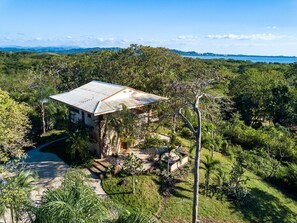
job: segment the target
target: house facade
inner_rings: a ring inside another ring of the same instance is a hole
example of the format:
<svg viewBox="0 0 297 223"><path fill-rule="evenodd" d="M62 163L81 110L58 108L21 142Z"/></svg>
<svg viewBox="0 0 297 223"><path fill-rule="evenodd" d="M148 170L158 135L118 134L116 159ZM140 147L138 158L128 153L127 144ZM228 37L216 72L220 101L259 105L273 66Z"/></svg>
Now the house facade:
<svg viewBox="0 0 297 223"><path fill-rule="evenodd" d="M69 109L69 115L71 123L81 123L88 127L91 140L90 145L90 149L101 158L110 155L115 155L125 149L117 132L113 129L107 128L107 123L106 123L108 116L112 113L116 116L117 112L121 111L124 104L127 109L137 109L141 115L146 118L150 118L150 114L149 105L161 101L166 100L166 98L156 95L140 91L129 87L118 85L97 81L92 81L68 92L50 96L51 99L66 104ZM146 109L140 109L147 105Z"/></svg>

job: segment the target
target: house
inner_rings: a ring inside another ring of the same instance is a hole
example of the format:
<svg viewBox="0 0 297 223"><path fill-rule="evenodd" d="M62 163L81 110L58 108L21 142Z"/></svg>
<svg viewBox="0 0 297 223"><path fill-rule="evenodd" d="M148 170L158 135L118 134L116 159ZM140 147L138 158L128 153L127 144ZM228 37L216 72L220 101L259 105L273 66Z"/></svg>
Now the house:
<svg viewBox="0 0 297 223"><path fill-rule="evenodd" d="M102 158L108 155L118 154L121 150L126 149L122 144L117 132L106 127L106 119L109 114L122 110L124 104L129 109L136 109L142 113L147 113L146 117L150 117L151 111L148 112L140 108L166 99L165 97L143 92L129 87L108 83L97 81L92 81L88 83L68 92L50 96L50 98L67 105L69 109L70 119L71 122L76 123L80 122L89 127L89 135L92 137L91 150L101 158Z"/></svg>

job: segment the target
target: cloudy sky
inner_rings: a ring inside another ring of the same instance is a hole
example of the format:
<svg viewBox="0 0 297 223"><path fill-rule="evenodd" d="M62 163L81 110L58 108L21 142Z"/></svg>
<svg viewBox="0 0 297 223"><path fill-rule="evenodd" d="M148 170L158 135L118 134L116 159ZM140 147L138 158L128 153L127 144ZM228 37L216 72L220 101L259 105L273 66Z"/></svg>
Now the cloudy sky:
<svg viewBox="0 0 297 223"><path fill-rule="evenodd" d="M124 0L15 0L0 0L0 46L68 46L91 47L126 47L133 43L155 46L159 46L189 51L240 54L269 55L297 55L297 0Z"/></svg>

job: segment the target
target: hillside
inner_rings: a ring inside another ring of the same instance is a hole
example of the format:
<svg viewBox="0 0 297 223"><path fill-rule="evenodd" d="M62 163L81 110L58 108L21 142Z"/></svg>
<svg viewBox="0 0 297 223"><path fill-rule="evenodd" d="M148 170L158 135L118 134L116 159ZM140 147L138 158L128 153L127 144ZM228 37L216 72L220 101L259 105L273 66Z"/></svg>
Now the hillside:
<svg viewBox="0 0 297 223"><path fill-rule="evenodd" d="M290 198L290 194L285 193L269 184L259 177L247 170L245 174L249 179L247 183L248 190L251 195L251 199L246 204L238 205L225 199L221 200L215 197L210 197L200 194L200 198L199 215L207 222L267 222L282 223L280 222L294 223L297 216L297 203L295 199ZM191 221L192 205L193 191L192 193L193 181L193 176L191 172L186 176L182 177L175 186L169 198L167 197L160 199L160 195L158 195L159 187L159 180L154 176L143 176L138 178L138 189L135 195L124 193L130 191L131 184L124 188L116 185L122 178L111 178L103 180L103 186L106 191L116 203L132 211L134 210L159 216L162 222L173 223L186 223ZM224 170L228 172L231 170L232 162L230 158L226 157L219 153L214 153L214 158L221 161ZM151 204L147 203L145 206L139 205L139 201L144 201L148 199ZM200 182L204 183L204 171L200 170L201 174ZM206 149L203 149L202 157L210 152ZM215 181L215 175L212 180ZM145 197L149 195L149 199Z"/></svg>

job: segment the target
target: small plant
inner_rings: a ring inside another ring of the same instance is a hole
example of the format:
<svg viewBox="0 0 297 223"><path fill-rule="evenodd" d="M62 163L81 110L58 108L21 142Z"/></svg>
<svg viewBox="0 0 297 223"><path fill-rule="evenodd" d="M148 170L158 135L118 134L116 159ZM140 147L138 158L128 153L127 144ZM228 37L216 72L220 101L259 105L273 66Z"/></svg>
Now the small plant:
<svg viewBox="0 0 297 223"><path fill-rule="evenodd" d="M236 161L232 168L232 169L230 173L230 179L226 183L224 186L224 189L227 195L237 203L245 203L249 197L250 196L245 185L249 179L250 178L244 177L244 172L245 172L244 168L239 161Z"/></svg>
<svg viewBox="0 0 297 223"><path fill-rule="evenodd" d="M129 154L124 161L123 167L123 171L127 173L128 174L132 175L132 189L133 195L135 192L135 175L136 175L142 172L143 166L143 161L135 155L132 153L133 154Z"/></svg>

